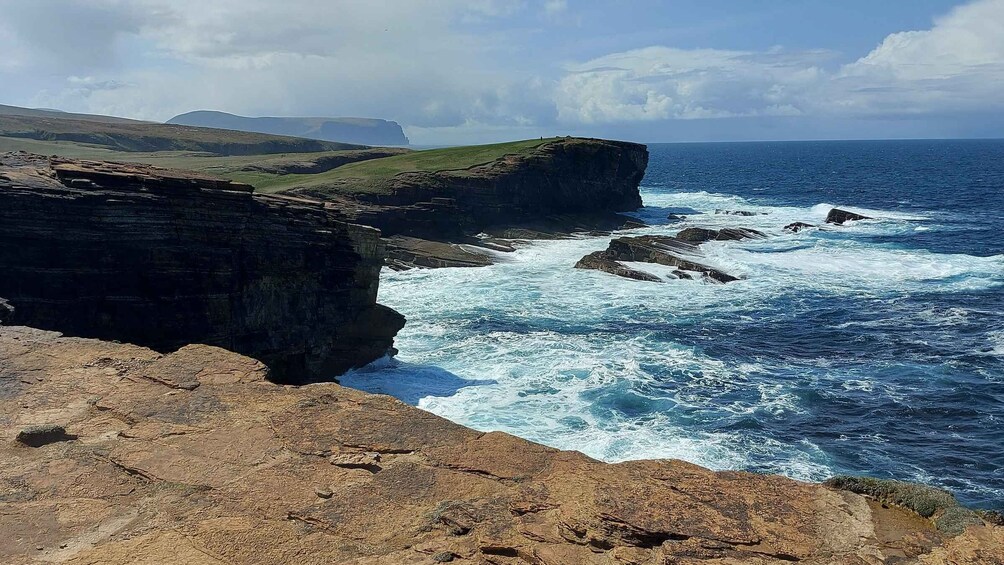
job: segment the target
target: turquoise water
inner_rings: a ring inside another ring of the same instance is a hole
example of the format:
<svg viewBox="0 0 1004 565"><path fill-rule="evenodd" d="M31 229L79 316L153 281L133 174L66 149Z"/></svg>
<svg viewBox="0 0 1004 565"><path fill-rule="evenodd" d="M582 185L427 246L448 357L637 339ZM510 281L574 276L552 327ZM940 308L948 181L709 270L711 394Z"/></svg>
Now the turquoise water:
<svg viewBox="0 0 1004 565"><path fill-rule="evenodd" d="M768 240L706 243L706 262L745 279L722 286L684 280L655 285L571 268L581 256L606 247L609 236L532 243L488 268L384 272L379 300L405 314L409 322L396 341L401 354L345 376L343 384L391 395L480 430L498 430L605 460L676 457L714 468L773 472L811 481L846 472L919 481L947 488L969 505L1004 507L1004 238L1004 141L913 141L650 145L651 161L642 189L645 207L635 213L653 226L633 233L674 234L685 227L746 226L769 233ZM796 220L819 224L832 206L846 207L876 218L825 231L784 232L781 227ZM715 210L744 210L758 213L749 217L716 214ZM668 213L687 214L685 222L667 223ZM635 267L659 273L659 266L639 264Z"/></svg>

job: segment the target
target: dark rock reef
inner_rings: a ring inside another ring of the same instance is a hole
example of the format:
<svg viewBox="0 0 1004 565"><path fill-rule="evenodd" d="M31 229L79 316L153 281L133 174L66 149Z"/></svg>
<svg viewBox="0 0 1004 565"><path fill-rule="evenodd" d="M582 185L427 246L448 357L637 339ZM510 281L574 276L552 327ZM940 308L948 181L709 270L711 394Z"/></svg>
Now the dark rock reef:
<svg viewBox="0 0 1004 565"><path fill-rule="evenodd" d="M263 360L279 380L295 382L329 378L383 356L405 320L399 314L376 303L379 271L383 261L383 244L376 229L347 223L343 215L321 203L287 197L253 195L249 186L199 175L144 166L54 159L23 153L0 155L0 293L15 310L8 321L74 335L131 342L166 352L193 342L216 345Z"/></svg>
<svg viewBox="0 0 1004 565"><path fill-rule="evenodd" d="M735 241L745 239L762 239L766 238L766 234L757 230L746 228L724 228L720 230L715 230L695 227L685 229L681 231L676 235L676 239L693 243L701 243L709 241Z"/></svg>
<svg viewBox="0 0 1004 565"><path fill-rule="evenodd" d="M696 272L709 281L723 283L739 280L739 278L699 262L701 254L698 246L681 239L665 236L648 235L635 237L621 237L613 239L606 250L591 253L576 263L575 268L599 270L620 276L644 281L661 282L663 278L624 266L619 261L654 263L678 268L671 273L678 279L691 279L689 272Z"/></svg>
<svg viewBox="0 0 1004 565"><path fill-rule="evenodd" d="M808 229L816 227L814 225L798 221L800 222L794 222L787 225L782 229L793 233L797 233L805 229Z"/></svg>
<svg viewBox="0 0 1004 565"><path fill-rule="evenodd" d="M848 221L855 221L869 219L871 218L852 212L835 208L830 210L826 218L825 222L831 224L841 225Z"/></svg>

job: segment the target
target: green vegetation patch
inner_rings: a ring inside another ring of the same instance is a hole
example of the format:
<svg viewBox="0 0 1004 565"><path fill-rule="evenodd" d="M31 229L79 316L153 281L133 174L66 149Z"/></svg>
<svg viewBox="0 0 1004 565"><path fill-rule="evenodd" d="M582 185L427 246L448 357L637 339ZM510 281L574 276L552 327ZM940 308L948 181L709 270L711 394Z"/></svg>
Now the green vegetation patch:
<svg viewBox="0 0 1004 565"><path fill-rule="evenodd" d="M920 484L866 477L836 476L825 481L824 485L831 488L848 491L867 496L884 503L899 506L913 511L923 517L933 520L936 528L942 533L952 536L961 534L967 526L984 523L978 513L961 506L952 494L943 490Z"/></svg>
<svg viewBox="0 0 1004 565"><path fill-rule="evenodd" d="M265 185L256 187L271 192L296 188L309 188L349 193L383 192L386 182L397 174L412 172L428 172L461 171L479 165L490 163L507 155L528 153L542 145L563 138L546 138L485 145L466 146L416 151L396 156L353 163L323 173L304 175L286 175L278 179L265 180Z"/></svg>

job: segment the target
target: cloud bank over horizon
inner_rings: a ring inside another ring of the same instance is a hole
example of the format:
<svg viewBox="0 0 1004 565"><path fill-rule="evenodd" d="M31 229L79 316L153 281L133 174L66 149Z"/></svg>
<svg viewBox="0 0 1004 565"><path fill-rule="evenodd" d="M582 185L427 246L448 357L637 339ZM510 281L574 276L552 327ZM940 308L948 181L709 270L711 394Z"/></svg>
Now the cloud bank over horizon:
<svg viewBox="0 0 1004 565"><path fill-rule="evenodd" d="M558 134L609 136L649 141L894 137L977 137L1004 136L1004 0L975 0L937 12L926 29L890 29L869 52L848 53L846 45L821 44L786 47L751 40L739 49L729 34L748 24L720 19L730 29L684 40L702 28L696 23L679 33L656 21L651 29L603 20L618 5L556 0L533 2L474 1L400 2L385 0L326 3L298 0L276 3L265 0L109 0L0 1L4 19L0 20L0 103L107 114L161 121L194 109L214 109L246 115L364 116L398 120L416 144L464 143ZM679 16L652 12L646 21Z"/></svg>

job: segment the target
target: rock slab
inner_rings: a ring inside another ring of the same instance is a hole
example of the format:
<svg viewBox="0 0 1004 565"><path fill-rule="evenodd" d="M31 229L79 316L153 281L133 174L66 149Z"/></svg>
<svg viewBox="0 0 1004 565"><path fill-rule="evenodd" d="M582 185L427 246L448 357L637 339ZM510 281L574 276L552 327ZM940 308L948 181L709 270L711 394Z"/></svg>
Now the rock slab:
<svg viewBox="0 0 1004 565"><path fill-rule="evenodd" d="M195 345L164 355L136 346L75 338L23 327L0 327L0 533L0 564L61 563L73 565L184 564L188 565L301 564L389 565L434 563L582 565L726 565L855 564L1000 565L1004 527L972 522L955 538L938 531L930 518L855 493L768 475L711 471L682 461L656 460L608 464L499 433L476 432L382 395L370 395L327 382L292 388L267 382L264 364L215 347ZM56 420L79 439L31 448L13 441L19 429ZM375 461L378 467L356 468L328 461ZM174 388L170 383L198 381L191 390Z"/></svg>

